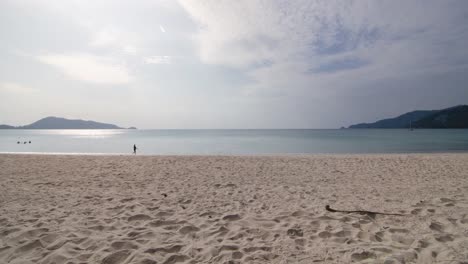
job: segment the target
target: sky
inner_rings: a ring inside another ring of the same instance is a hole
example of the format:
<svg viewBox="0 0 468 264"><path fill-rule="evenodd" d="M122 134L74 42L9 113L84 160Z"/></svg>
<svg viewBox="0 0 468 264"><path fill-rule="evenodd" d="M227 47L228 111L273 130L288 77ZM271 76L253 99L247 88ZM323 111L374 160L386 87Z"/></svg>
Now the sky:
<svg viewBox="0 0 468 264"><path fill-rule="evenodd" d="M409 111L437 109L468 103L468 1L396 0L321 1L305 0L284 1L270 0L179 0L106 0L81 1L67 0L1 0L0 5L0 124L25 125L47 116L92 120L130 127L163 129L246 128L334 128L396 116Z"/></svg>

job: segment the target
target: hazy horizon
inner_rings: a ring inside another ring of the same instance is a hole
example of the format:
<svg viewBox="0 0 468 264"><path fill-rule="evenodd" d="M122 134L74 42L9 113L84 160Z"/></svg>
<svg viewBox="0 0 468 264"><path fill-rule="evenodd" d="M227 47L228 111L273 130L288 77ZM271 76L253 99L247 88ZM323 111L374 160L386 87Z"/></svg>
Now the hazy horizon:
<svg viewBox="0 0 468 264"><path fill-rule="evenodd" d="M48 116L97 121L125 127L134 126L141 129L333 128L394 117L410 111L440 109L468 103L468 1L462 1L251 1L171 1L167 0L147 1L45 1L0 1L0 124L26 125Z"/></svg>
<svg viewBox="0 0 468 264"><path fill-rule="evenodd" d="M139 128L137 129L156 130L181 130L179 129L186 130L198 130L196 129L205 130L324 130L337 129L348 128L348 126L344 127L343 125L339 127L324 127L320 128L300 127L278 128L273 127L265 128L248 127L240 128L218 128L214 127L210 128L192 128L188 127L184 128L152 128L148 127L144 128ZM138 128L130 125L128 126L122 126L118 124L101 120L90 120L79 118L71 118L60 116L47 116L26 124L0 124L1 125L8 125L18 127L30 125L34 123L43 119L51 118L55 118L71 120L89 121L107 124L119 126L119 127L124 129L131 128ZM372 123L386 119L396 118L398 116L391 116L393 117L388 117L377 120L366 121L360 122L363 123ZM427 110L443 110L441 109L424 109ZM415 111L425 111L421 109L412 110ZM405 112L401 114L406 114L409 112ZM82 129L76 128L80 131ZM452 107L457 107L456 105ZM391 129L396 129L395 127ZM404 129L403 127L399 129ZM90 130L95 130L94 128ZM107 128L103 130L108 130ZM355 125L360 123L356 123Z"/></svg>

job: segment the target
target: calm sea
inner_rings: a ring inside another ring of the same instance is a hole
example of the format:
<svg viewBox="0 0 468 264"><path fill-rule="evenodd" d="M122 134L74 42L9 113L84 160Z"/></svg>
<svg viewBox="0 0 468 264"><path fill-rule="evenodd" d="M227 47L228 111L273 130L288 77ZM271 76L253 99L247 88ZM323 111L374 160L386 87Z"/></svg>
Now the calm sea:
<svg viewBox="0 0 468 264"><path fill-rule="evenodd" d="M392 129L387 130L371 129L316 130L312 129L294 129L290 130L0 130L0 153L87 153L132 154L134 143L138 146L138 154L150 155L155 154L180 154L184 155L223 154L227 155L244 154L293 154L316 153L409 153L432 152L468 152L468 130L422 130Z"/></svg>

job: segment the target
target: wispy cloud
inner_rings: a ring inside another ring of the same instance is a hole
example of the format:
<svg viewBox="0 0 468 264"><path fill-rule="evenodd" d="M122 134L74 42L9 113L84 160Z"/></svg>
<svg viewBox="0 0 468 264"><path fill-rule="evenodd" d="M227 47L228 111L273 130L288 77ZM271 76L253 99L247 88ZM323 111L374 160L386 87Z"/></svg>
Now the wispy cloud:
<svg viewBox="0 0 468 264"><path fill-rule="evenodd" d="M130 54L136 54L137 52L137 51L136 47L135 47L131 45L126 45L123 47L123 51Z"/></svg>
<svg viewBox="0 0 468 264"><path fill-rule="evenodd" d="M114 30L101 30L96 33L95 33L94 37L90 43L91 46L104 46L113 45L117 42L118 38L118 33Z"/></svg>
<svg viewBox="0 0 468 264"><path fill-rule="evenodd" d="M463 22L466 8L457 9L455 5L464 6L463 1L456 1L452 4L439 1L361 1L312 1L308 0L288 2L280 1L213 1L203 2L188 0L180 0L181 4L199 25L198 32L195 38L199 47L199 56L204 63L224 65L241 68L253 76L260 76L256 80L260 86L272 87L272 82L283 83L279 78L288 78L302 72L304 82L302 86L321 84L317 77L323 74L338 73L328 77L337 82L342 80L339 74L351 70L355 76L364 75L369 79L386 78L391 75L396 77L407 72L432 72L435 66L449 69L457 56L466 57L465 49L458 48L448 51L448 46L468 41L468 34ZM266 71L274 75L264 75ZM271 68L267 71L260 68ZM282 69L280 73L274 69ZM256 74L257 70L263 73Z"/></svg>
<svg viewBox="0 0 468 264"><path fill-rule="evenodd" d="M37 56L37 59L42 62L57 68L69 77L77 80L96 83L107 84L124 84L130 82L132 78L129 73L127 67L123 64L109 58L85 54L48 54L46 55Z"/></svg>
<svg viewBox="0 0 468 264"><path fill-rule="evenodd" d="M144 59L144 62L147 64L168 64L172 63L173 57L169 56L152 56Z"/></svg>
<svg viewBox="0 0 468 264"><path fill-rule="evenodd" d="M361 59L355 58L351 58L347 59L344 59L333 61L327 64L325 63L322 64L318 67L309 71L309 73L318 73L337 72L347 70L357 69L365 66L369 64L369 62Z"/></svg>
<svg viewBox="0 0 468 264"><path fill-rule="evenodd" d="M325 127L340 126L357 117L365 121L416 108L437 108L467 102L466 86L468 73L468 0L378 0L343 1L339 0L203 0L158 0L124 1L105 0L101 1L0 1L2 48L0 52L0 82L6 83L21 79L21 83L3 85L0 110L22 112L31 105L46 107L41 102L54 100L62 104L53 104L62 113L71 112L71 103L94 100L95 112L102 112L102 101L114 108L121 107L129 120L133 120L136 112L144 127L292 127ZM6 97L20 98L13 93L27 92L30 84L41 88L41 100L24 99L24 107ZM126 84L113 91L111 98L106 91L95 92L91 84ZM121 99L130 97L135 106L131 112L121 105ZM197 113L201 105L204 114Z"/></svg>
<svg viewBox="0 0 468 264"><path fill-rule="evenodd" d="M27 95L36 93L38 90L29 86L15 82L4 82L0 83L0 91L10 93L23 95Z"/></svg>

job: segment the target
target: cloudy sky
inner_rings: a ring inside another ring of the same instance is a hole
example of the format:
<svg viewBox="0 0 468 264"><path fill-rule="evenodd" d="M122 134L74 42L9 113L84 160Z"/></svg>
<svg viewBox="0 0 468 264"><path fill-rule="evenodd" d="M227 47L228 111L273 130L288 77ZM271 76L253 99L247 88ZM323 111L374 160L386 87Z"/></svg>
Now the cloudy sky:
<svg viewBox="0 0 468 264"><path fill-rule="evenodd" d="M47 116L87 119L143 128L332 128L394 116L416 109L438 109L468 102L468 0L379 1L315 1L309 0L279 1L271 0L201 1L179 0L125 1L1 0L0 8L0 124L23 125Z"/></svg>

